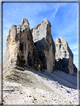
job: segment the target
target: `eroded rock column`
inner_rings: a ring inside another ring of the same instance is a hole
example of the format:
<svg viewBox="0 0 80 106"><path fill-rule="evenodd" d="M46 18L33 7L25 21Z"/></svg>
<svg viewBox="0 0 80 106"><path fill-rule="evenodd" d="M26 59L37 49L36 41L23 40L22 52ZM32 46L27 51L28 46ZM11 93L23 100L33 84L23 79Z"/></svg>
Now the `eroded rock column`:
<svg viewBox="0 0 80 106"><path fill-rule="evenodd" d="M73 64L73 54L68 45L66 41L62 36L61 38L57 38L55 44L55 54L56 64L56 68L59 70L61 70L67 73L73 74L74 73Z"/></svg>
<svg viewBox="0 0 80 106"><path fill-rule="evenodd" d="M41 24L36 25L35 28L34 28L30 31L32 31L33 40L38 51L38 54L39 58L41 61L44 67L44 69L46 69L51 72L54 70L55 66L55 46L54 42L52 38L51 31L51 26L50 22L46 19L45 20L41 22Z"/></svg>
<svg viewBox="0 0 80 106"><path fill-rule="evenodd" d="M27 19L23 18L21 24L22 25L12 25L10 29L9 30L6 42L6 50L5 55L3 59L4 63L4 67L6 67L8 63L9 64L16 64L20 66L28 65L35 68L37 70L38 70L38 66L40 66L39 70L41 70L42 72L43 68L43 67L38 57L37 49L36 48L34 44L32 35L29 27L29 23Z"/></svg>

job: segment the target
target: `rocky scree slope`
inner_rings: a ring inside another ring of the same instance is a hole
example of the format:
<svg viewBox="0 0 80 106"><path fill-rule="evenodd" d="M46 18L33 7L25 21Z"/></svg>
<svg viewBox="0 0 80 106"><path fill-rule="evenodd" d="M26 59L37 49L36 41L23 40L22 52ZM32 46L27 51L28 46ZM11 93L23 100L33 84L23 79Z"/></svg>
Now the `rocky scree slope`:
<svg viewBox="0 0 80 106"><path fill-rule="evenodd" d="M3 103L9 105L15 104L19 105L28 104L28 105L31 104L37 105L35 104L41 105L45 104L49 105L47 104L63 105L61 104L68 105L73 105L73 104L77 105L78 103L78 93L76 89L77 79L76 74L76 72L74 76L65 73L61 71L53 71L51 74L49 71L45 70L41 73L38 71L32 70L34 69L30 67L28 68L25 67L24 70L25 68L24 72L21 68L21 70L13 66L16 66L11 64L7 71L4 72L3 77L4 77L3 84Z"/></svg>

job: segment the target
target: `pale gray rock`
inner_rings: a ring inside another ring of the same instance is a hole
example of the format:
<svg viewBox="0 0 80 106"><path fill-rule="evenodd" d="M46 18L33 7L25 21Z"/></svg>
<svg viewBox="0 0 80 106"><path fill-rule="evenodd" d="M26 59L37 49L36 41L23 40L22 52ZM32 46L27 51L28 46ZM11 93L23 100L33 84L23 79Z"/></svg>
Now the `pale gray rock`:
<svg viewBox="0 0 80 106"><path fill-rule="evenodd" d="M22 25L12 25L10 29L9 30L6 42L6 50L5 55L3 59L4 63L4 67L5 67L9 64L16 64L20 66L28 65L35 68L36 69L38 69L38 65L40 65L39 71L40 70L41 72L42 68L43 70L42 65L38 57L37 49L36 48L34 44L31 32L29 27L29 23L27 19L23 18L21 24Z"/></svg>
<svg viewBox="0 0 80 106"><path fill-rule="evenodd" d="M39 59L41 60L44 67L44 69L46 69L51 72L54 70L55 66L55 46L54 42L52 38L51 31L51 26L50 22L46 19L42 21L41 24L36 25L33 29L31 29L32 34L34 43L35 43L36 47L38 51Z"/></svg>
<svg viewBox="0 0 80 106"><path fill-rule="evenodd" d="M10 66L10 64L15 64L19 66L29 66L35 69L40 71L41 72L45 69L51 72L56 69L61 70L67 73L73 74L75 69L75 72L77 72L77 68L73 64L73 54L68 45L65 39L63 38L62 37L57 39L55 43L54 42L53 38L52 40L51 30L51 26L50 22L46 19L44 20L39 24L38 24L32 29L29 28L29 23L27 19L23 18L21 24L22 25L12 25L10 29L9 30L6 41L6 49L5 54L3 58L3 68L6 68Z"/></svg>
<svg viewBox="0 0 80 106"><path fill-rule="evenodd" d="M56 65L57 69L62 70L65 72L72 74L74 73L73 64L73 54L69 47L67 42L66 41L62 36L61 38L57 38L55 44L55 53Z"/></svg>
<svg viewBox="0 0 80 106"><path fill-rule="evenodd" d="M28 26L29 28L29 23L27 19L25 18L23 18L21 24L22 25L26 26L27 27Z"/></svg>

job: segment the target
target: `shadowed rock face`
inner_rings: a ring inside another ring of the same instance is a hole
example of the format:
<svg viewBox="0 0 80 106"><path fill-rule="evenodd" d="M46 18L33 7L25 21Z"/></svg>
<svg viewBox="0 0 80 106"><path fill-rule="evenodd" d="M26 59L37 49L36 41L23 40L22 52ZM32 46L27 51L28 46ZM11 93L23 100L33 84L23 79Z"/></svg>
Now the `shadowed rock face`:
<svg viewBox="0 0 80 106"><path fill-rule="evenodd" d="M32 66L36 69L38 69L38 65L40 65L40 69L42 70L42 66L38 58L37 50L32 39L33 39L32 36L31 32L29 28L29 24L27 19L23 18L21 24L22 25L12 25L8 33L7 39L6 42L6 50L4 58L4 68L6 64L7 66L7 63L16 64L21 66L26 65Z"/></svg>
<svg viewBox="0 0 80 106"><path fill-rule="evenodd" d="M55 53L56 65L57 69L62 70L65 72L72 74L74 73L73 64L73 54L68 45L65 39L61 37L62 38L57 38L55 44L55 49L56 47Z"/></svg>
<svg viewBox="0 0 80 106"><path fill-rule="evenodd" d="M65 39L63 38L62 37L57 39L55 43L54 42L52 38L51 31L51 26L50 22L46 19L39 24L34 27L34 28L30 30L29 25L29 23L27 19L23 18L21 24L22 25L12 25L10 29L9 30L6 41L6 50L5 54L3 58L3 67L5 68L11 64L15 64L21 66L29 66L34 67L34 69L41 71L43 71L43 69L47 69L50 73L51 72L56 69L61 70L67 73L73 74L75 69L75 73L77 70L77 69L73 63L73 54L68 45Z"/></svg>
<svg viewBox="0 0 80 106"><path fill-rule="evenodd" d="M35 28L34 28L30 31L32 31L33 40L35 44L38 51L39 58L42 62L44 67L44 69L46 69L51 72L54 70L55 66L55 46L54 42L52 38L51 31L51 26L50 22L46 19L45 20L41 22L41 24L36 25Z"/></svg>

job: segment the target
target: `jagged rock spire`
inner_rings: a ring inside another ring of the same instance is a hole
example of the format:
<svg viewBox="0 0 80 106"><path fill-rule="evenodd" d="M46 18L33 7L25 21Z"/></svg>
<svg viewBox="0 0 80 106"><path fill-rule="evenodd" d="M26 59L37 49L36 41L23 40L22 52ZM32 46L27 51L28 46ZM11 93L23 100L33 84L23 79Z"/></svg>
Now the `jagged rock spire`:
<svg viewBox="0 0 80 106"><path fill-rule="evenodd" d="M21 25L28 26L29 28L29 23L27 19L25 18L23 18L21 24Z"/></svg>
<svg viewBox="0 0 80 106"><path fill-rule="evenodd" d="M12 25L8 33L7 39L6 42L6 50L4 58L4 63L5 61L4 67L8 66L8 64L16 64L20 66L25 66L23 65L27 66L29 65L29 66L33 67L37 70L41 71L43 70L42 65L38 57L37 49L36 48L33 41L31 32L29 27L29 23L27 19L23 18L21 24L22 25Z"/></svg>
<svg viewBox="0 0 80 106"><path fill-rule="evenodd" d="M50 22L46 19L41 22L41 23L36 25L33 29L30 30L29 26L29 22L28 21L26 18L23 18L21 24L22 25L12 25L10 29L9 30L6 42L6 50L5 55L3 61L4 59L4 65L5 67L8 66L9 63L14 64L25 65L29 65L37 70L43 70L43 68L46 69L51 72L55 70L55 68L56 68L65 72L72 74L74 73L73 58L73 54L69 47L67 42L66 41L63 37L59 38L58 37L56 41L55 44L51 34L51 26ZM56 60L56 65L55 63Z"/></svg>
<svg viewBox="0 0 80 106"><path fill-rule="evenodd" d="M51 26L50 22L46 19L42 21L41 24L36 25L31 31L32 31L33 41L34 41L38 52L39 58L42 62L44 67L44 69L46 69L51 72L54 70L55 66L55 46L54 42L52 38L51 31Z"/></svg>
<svg viewBox="0 0 80 106"><path fill-rule="evenodd" d="M55 49L56 53L55 51L55 57L57 65L56 68L58 68L58 70L63 70L65 72L72 74L74 73L73 64L73 54L69 47L67 42L66 41L62 36L61 38L57 38L55 44Z"/></svg>

